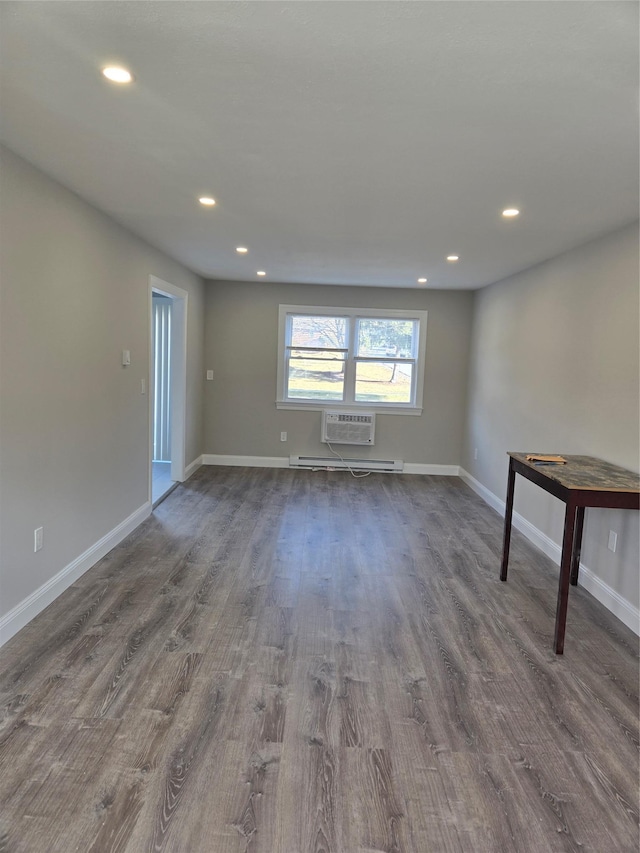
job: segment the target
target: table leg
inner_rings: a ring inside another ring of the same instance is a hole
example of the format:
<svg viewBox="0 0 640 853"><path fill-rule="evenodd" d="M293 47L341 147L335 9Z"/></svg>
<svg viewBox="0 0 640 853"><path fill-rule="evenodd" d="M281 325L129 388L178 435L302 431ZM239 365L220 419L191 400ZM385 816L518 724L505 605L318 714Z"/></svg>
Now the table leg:
<svg viewBox="0 0 640 853"><path fill-rule="evenodd" d="M500 578L501 581L506 581L507 577L512 520L515 477L516 472L513 466L513 461L510 457L506 501L504 527L503 550Z"/></svg>
<svg viewBox="0 0 640 853"><path fill-rule="evenodd" d="M575 504L569 501L566 508L558 593L555 625L554 648L557 655L563 653L571 569L572 565L572 552L574 540L574 534L576 522L577 508Z"/></svg>
<svg viewBox="0 0 640 853"><path fill-rule="evenodd" d="M584 521L585 507L581 506L577 508L575 530L572 551L572 559L571 576L570 581L573 586L577 585L578 579L581 551L581 545Z"/></svg>

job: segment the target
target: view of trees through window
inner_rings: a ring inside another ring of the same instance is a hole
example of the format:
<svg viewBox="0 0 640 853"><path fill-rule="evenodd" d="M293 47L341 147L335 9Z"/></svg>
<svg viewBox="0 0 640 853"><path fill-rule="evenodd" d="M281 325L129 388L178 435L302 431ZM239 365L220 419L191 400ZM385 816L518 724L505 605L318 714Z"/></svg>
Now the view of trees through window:
<svg viewBox="0 0 640 853"><path fill-rule="evenodd" d="M287 395L288 399L340 401L351 399L358 402L409 404L413 402L414 375L419 322L411 319L398 319L386 318L290 315L288 319L287 366Z"/></svg>

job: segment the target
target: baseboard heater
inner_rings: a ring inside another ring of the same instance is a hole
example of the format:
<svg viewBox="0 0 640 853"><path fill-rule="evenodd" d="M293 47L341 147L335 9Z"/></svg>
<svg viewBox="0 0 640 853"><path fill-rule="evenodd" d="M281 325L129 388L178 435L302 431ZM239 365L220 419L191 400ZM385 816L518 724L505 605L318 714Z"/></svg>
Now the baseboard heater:
<svg viewBox="0 0 640 853"><path fill-rule="evenodd" d="M324 469L349 470L396 473L403 471L404 465L403 460L356 459L344 457L344 461L336 457L308 456L297 456L291 455L289 461L289 467L303 469Z"/></svg>

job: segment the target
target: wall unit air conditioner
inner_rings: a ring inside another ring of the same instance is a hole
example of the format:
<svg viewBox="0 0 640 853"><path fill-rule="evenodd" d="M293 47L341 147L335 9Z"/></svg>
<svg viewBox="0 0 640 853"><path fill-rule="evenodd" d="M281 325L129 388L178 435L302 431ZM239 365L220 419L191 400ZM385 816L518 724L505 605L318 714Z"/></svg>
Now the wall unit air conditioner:
<svg viewBox="0 0 640 853"><path fill-rule="evenodd" d="M321 442L328 443L373 446L375 434L375 414L363 412L342 412L323 410L322 417Z"/></svg>

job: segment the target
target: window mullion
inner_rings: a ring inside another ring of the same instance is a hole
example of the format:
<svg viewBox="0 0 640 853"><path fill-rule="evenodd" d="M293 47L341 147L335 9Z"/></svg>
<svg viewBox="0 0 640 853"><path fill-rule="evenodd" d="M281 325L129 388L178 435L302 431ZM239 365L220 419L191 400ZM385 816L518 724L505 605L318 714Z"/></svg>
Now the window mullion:
<svg viewBox="0 0 640 853"><path fill-rule="evenodd" d="M344 398L344 402L348 404L353 404L355 400L355 389L356 367L355 362L356 340L356 328L357 318L353 316L349 318L347 346L348 344L348 353L346 354L345 369Z"/></svg>

